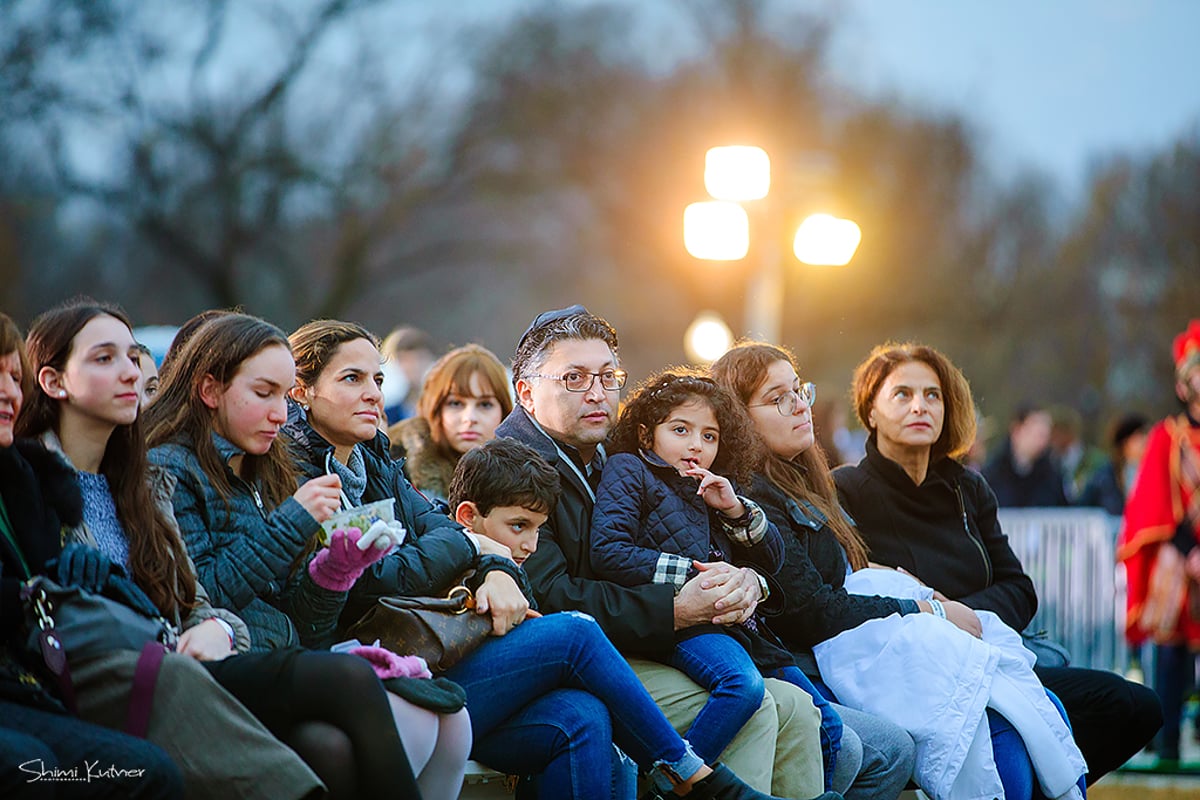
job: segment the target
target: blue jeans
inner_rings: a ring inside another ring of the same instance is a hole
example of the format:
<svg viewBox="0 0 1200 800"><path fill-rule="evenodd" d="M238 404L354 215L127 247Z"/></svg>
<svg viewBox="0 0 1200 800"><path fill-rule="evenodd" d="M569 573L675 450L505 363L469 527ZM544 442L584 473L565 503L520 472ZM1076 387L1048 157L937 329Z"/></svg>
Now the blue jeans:
<svg viewBox="0 0 1200 800"><path fill-rule="evenodd" d="M742 727L758 709L763 699L763 675L791 683L809 694L821 714L820 736L823 756L825 790L831 789L834 769L842 735L842 723L836 712L797 666L790 666L760 672L743 646L735 639L722 633L708 633L689 637L676 644L671 664L709 692L710 698L690 726L686 736L697 752L708 763L713 763Z"/></svg>
<svg viewBox="0 0 1200 800"><path fill-rule="evenodd" d="M1007 798L1014 800L1045 800L1045 796L1038 784L1028 752L1019 734L1005 718L989 707L987 713L991 735L994 760ZM1047 689L1046 694L1058 710L1063 719L1067 720L1066 711L1056 696ZM1086 798L1086 776L1082 776L1078 785Z"/></svg>
<svg viewBox="0 0 1200 800"><path fill-rule="evenodd" d="M541 773L538 795L551 798L609 795L617 772L611 746L614 742L644 770L653 770L652 779L664 790L671 786L670 774L686 780L705 763L672 728L631 669L590 616L567 611L528 620L503 637L491 639L442 675L460 684L466 692L474 737L472 758L501 771L519 774Z"/></svg>
<svg viewBox="0 0 1200 800"><path fill-rule="evenodd" d="M710 698L687 729L686 738L707 763L713 763L761 705L764 697L763 677L745 649L737 640L722 633L707 633L693 636L677 642L669 665L679 670L709 692Z"/></svg>

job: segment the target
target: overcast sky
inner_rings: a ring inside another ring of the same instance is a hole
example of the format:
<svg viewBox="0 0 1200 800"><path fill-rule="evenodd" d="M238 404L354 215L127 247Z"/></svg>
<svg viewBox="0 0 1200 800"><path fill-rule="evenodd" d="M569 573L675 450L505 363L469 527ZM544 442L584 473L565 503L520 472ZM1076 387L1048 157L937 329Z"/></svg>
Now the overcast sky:
<svg viewBox="0 0 1200 800"><path fill-rule="evenodd" d="M1118 151L1142 151L1161 146L1200 125L1200 3L1193 0L843 0L825 0L807 5L837 9L834 74L868 91L895 94L911 102L958 110L972 120L985 138L992 163L1001 170L1020 163L1040 167L1061 180L1066 190L1078 189L1091 159Z"/></svg>
<svg viewBox="0 0 1200 800"><path fill-rule="evenodd" d="M835 20L831 77L873 95L898 96L908 103L960 112L976 126L993 166L1000 172L1025 165L1048 171L1069 192L1079 189L1093 160L1117 152L1143 152L1160 147L1200 125L1200 0L776 0L775 8L826 12ZM535 6L545 0L460 0L451 13L477 20L509 13L503 9ZM650 12L678 13L684 0L616 0ZM447 12L445 5L416 3L432 20ZM584 6L591 0L555 0Z"/></svg>

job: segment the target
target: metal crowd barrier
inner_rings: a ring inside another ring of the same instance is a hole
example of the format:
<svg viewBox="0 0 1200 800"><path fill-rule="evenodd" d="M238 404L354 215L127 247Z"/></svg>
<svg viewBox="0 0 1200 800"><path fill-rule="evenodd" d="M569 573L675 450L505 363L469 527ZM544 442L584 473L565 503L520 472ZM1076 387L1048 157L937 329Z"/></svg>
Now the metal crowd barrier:
<svg viewBox="0 0 1200 800"><path fill-rule="evenodd" d="M1115 542L1120 520L1098 509L1072 508L1034 509L1000 509L999 520L1011 546L1034 583L1039 599L1039 608L1030 626L1031 630L1044 630L1071 652L1071 665L1124 672L1130 660L1120 628L1124 613L1124 576L1115 563Z"/></svg>

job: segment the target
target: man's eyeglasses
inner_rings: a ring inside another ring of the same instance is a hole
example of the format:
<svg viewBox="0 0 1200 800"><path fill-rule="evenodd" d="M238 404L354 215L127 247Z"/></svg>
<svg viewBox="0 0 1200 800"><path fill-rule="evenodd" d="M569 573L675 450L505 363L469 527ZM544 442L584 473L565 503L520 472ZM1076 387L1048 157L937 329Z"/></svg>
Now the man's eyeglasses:
<svg viewBox="0 0 1200 800"><path fill-rule="evenodd" d="M591 389L597 377L602 387L605 391L615 391L620 389L625 385L628 373L622 369L612 369L596 373L577 371L570 371L559 376L535 374L530 377L562 381L567 391L581 393Z"/></svg>
<svg viewBox="0 0 1200 800"><path fill-rule="evenodd" d="M811 407L816 398L816 385L810 381L800 385L799 389L794 391L790 390L783 393L774 400L764 403L748 404L748 407L757 407L774 405L780 414L785 417L793 415L802 401L806 407Z"/></svg>

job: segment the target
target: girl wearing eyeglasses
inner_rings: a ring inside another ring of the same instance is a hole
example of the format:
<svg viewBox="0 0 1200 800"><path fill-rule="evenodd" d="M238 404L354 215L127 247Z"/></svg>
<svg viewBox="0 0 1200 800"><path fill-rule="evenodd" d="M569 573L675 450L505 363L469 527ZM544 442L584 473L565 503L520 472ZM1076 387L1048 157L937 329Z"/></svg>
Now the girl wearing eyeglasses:
<svg viewBox="0 0 1200 800"><path fill-rule="evenodd" d="M719 563L751 564L761 576L774 574L782 563L783 543L777 530L754 503L738 495L728 475L745 479L762 451L736 401L703 373L680 369L653 375L629 400L614 431L609 457L600 481L593 518L591 559L599 577L629 586L651 583L671 584L678 592L689 579ZM787 680L810 692L822 714L821 737L825 769L825 789L831 789L841 733L841 721L751 609L737 624L721 626L706 624L679 631L670 663L709 691L711 697L685 734L702 758L716 758L761 704L764 688L763 675Z"/></svg>

